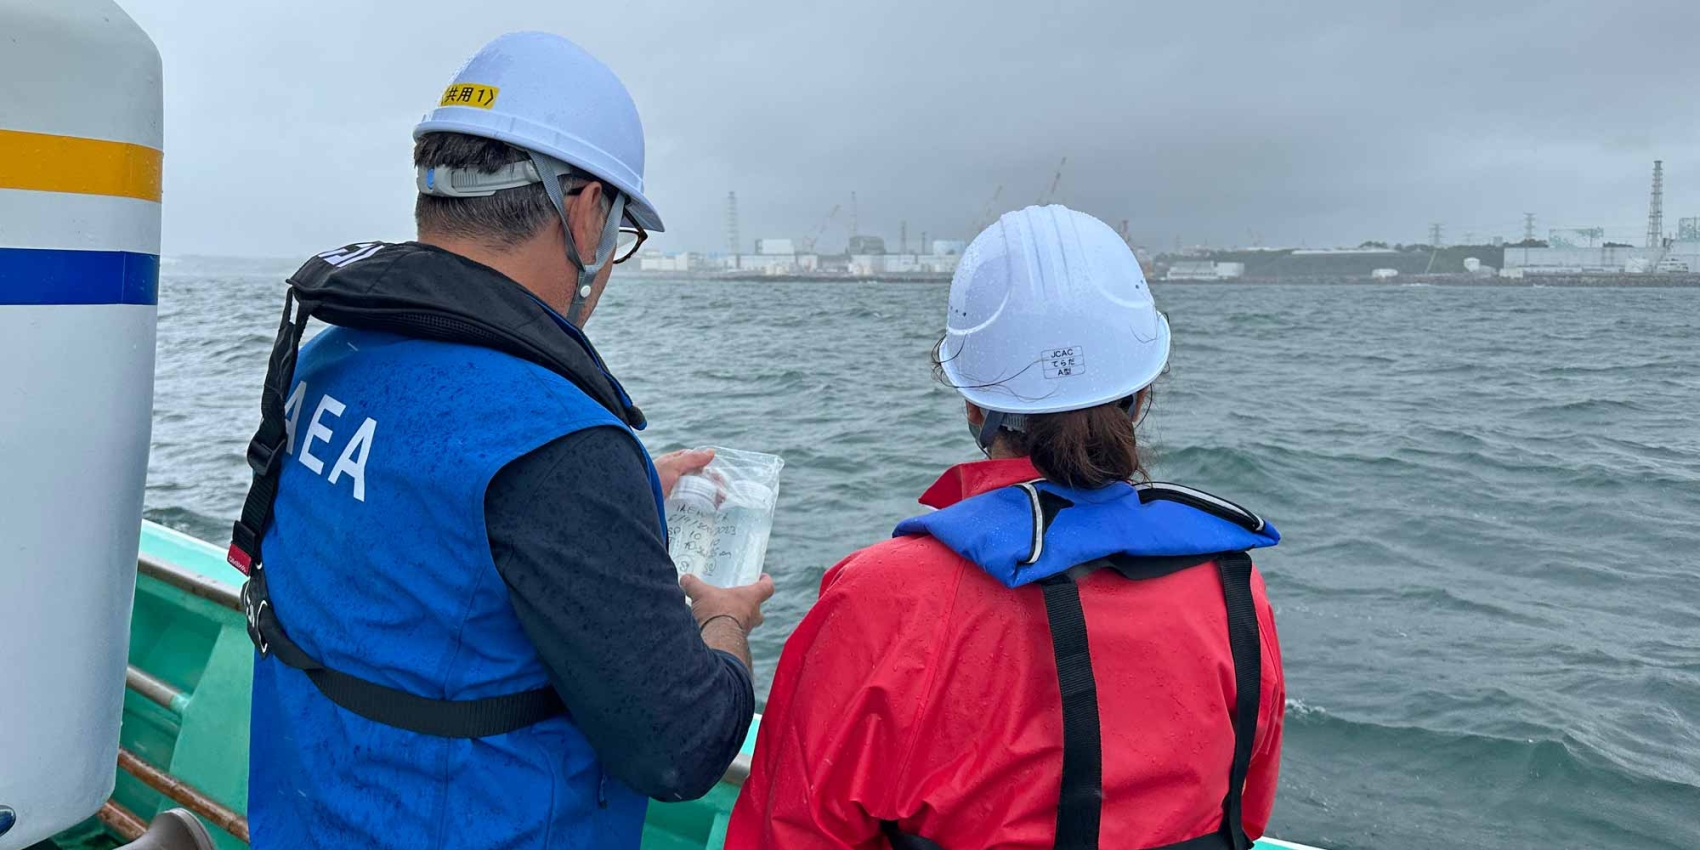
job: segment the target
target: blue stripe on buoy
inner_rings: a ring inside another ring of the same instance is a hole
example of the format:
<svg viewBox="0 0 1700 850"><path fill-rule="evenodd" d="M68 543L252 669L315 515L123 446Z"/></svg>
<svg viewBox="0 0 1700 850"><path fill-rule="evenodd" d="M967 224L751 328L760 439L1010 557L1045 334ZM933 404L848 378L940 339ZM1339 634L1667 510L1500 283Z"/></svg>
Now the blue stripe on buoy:
<svg viewBox="0 0 1700 850"><path fill-rule="evenodd" d="M159 258L155 255L127 252L13 248L0 248L0 305L82 305L115 304L157 305Z"/></svg>

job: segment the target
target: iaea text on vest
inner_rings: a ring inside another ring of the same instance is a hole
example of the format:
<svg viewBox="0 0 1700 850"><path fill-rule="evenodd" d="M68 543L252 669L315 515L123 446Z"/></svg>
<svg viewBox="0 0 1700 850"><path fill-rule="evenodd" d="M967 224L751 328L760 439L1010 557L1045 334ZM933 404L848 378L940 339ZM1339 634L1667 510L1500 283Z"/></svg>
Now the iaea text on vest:
<svg viewBox="0 0 1700 850"><path fill-rule="evenodd" d="M295 435L307 386L305 382L298 382L285 404L287 438L284 450L294 455L301 464L335 485L344 474L352 480L354 499L365 501L364 471L377 425L374 419L366 417L345 446L326 477L324 461L311 453L315 440L330 445L335 438L332 427L325 423L326 416L339 419L346 409L345 404L327 393L320 396L308 423L308 427L298 455L295 451Z"/></svg>

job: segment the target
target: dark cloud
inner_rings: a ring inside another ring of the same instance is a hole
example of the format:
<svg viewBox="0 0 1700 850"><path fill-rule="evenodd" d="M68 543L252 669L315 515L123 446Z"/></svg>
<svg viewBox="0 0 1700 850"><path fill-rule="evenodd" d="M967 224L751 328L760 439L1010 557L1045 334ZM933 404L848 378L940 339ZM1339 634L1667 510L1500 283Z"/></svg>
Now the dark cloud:
<svg viewBox="0 0 1700 850"><path fill-rule="evenodd" d="M1651 159L1667 160L1667 219L1700 212L1700 136L1687 85L1700 71L1700 3L1666 2L1191 3L875 2L828 4L767 2L582 4L526 0L265 4L121 0L161 47L167 74L167 252L290 255L361 238L410 236L409 131L458 64L488 38L510 29L548 29L574 38L613 67L631 87L648 129L650 194L672 227L659 247L714 250L723 246L725 193L737 190L746 245L757 236L805 236L836 203L846 207L821 245L842 244L851 191L858 193L862 232L964 238L999 184L1003 209L1038 200L1062 156L1069 159L1056 199L1130 227L1143 242L1318 244L1422 240L1431 221L1445 222L1447 237L1520 235L1523 211L1536 211L1541 227L1595 225L1639 242Z"/></svg>

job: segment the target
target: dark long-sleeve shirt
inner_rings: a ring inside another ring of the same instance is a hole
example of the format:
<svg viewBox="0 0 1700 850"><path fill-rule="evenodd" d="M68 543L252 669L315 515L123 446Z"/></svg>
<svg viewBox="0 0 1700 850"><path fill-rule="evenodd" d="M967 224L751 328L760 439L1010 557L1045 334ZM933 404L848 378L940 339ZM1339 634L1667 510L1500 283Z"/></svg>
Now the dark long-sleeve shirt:
<svg viewBox="0 0 1700 850"><path fill-rule="evenodd" d="M698 798L714 787L739 750L755 711L751 676L739 659L704 644L676 580L638 444L628 434L603 426L562 437L509 464L490 482L485 501L487 531L495 564L508 586L515 610L577 726L584 733L611 776L653 799L673 801Z"/></svg>

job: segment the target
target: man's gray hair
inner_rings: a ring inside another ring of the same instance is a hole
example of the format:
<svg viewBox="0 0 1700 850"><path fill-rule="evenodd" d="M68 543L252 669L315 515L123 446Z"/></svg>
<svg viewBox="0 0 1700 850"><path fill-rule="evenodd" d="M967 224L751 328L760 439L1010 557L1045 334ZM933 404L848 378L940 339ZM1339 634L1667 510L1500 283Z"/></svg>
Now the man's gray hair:
<svg viewBox="0 0 1700 850"><path fill-rule="evenodd" d="M470 239L495 247L512 248L530 239L539 231L559 219L542 184L534 184L503 190L481 197L442 197L420 194L416 200L415 219L420 234L438 234ZM502 141L456 133L426 133L414 145L414 163L416 167L469 168L491 174L507 164L529 160L526 151ZM571 191L591 181L580 177L563 179L563 192Z"/></svg>

